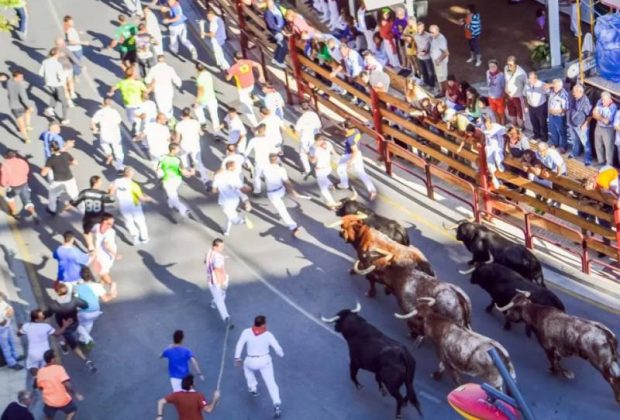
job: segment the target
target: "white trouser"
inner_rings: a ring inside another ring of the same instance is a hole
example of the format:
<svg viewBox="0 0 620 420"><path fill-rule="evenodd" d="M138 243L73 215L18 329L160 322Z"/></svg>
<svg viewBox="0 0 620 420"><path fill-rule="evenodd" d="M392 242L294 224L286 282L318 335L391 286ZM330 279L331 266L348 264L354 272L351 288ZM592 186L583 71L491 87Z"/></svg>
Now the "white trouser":
<svg viewBox="0 0 620 420"><path fill-rule="evenodd" d="M325 168L315 168L315 172L317 180L321 195L324 197L328 205L332 205L336 203L331 193L330 189L333 185L329 178L331 171L330 166Z"/></svg>
<svg viewBox="0 0 620 420"><path fill-rule="evenodd" d="M143 213L141 205L138 205L132 208L120 208L120 212L122 216L125 226L132 238L137 238L144 241L148 240L148 232L145 217Z"/></svg>
<svg viewBox="0 0 620 420"><path fill-rule="evenodd" d="M392 49L392 45L388 40L384 40L382 44L382 46L385 51L388 58L389 65L395 68L396 68L400 67L400 63L396 48Z"/></svg>
<svg viewBox="0 0 620 420"><path fill-rule="evenodd" d="M90 334L94 325L95 320L103 313L100 311L79 311L77 315L79 323L77 330L78 334L78 338L80 342L87 344L93 340Z"/></svg>
<svg viewBox="0 0 620 420"><path fill-rule="evenodd" d="M244 221L239 215L237 209L239 205L239 198L234 200L226 201L224 203L220 203L223 211L227 218L227 222L225 230L225 234L229 232L232 225L242 224Z"/></svg>
<svg viewBox="0 0 620 420"><path fill-rule="evenodd" d="M153 45L153 49L156 57L164 54L163 43L163 38L161 34L161 32L157 35L150 34L155 38L155 42L157 42L157 44Z"/></svg>
<svg viewBox="0 0 620 420"><path fill-rule="evenodd" d="M141 0L124 0L124 2L126 6L132 14L137 14L140 18L144 16Z"/></svg>
<svg viewBox="0 0 620 420"><path fill-rule="evenodd" d="M336 0L328 0L328 4L329 18L328 26L333 27L337 24L340 17L340 14L338 10L338 4Z"/></svg>
<svg viewBox="0 0 620 420"><path fill-rule="evenodd" d="M498 170L503 173L504 170L503 162L504 158L503 151L499 149L496 144L485 146L485 150L488 169L490 174L493 175Z"/></svg>
<svg viewBox="0 0 620 420"><path fill-rule="evenodd" d="M258 125L258 122L254 113L253 106L253 101L251 97L251 94L253 90L253 86L247 88L239 89L238 90L239 99L240 103L246 107L242 112L247 115L247 117L250 122L254 127Z"/></svg>
<svg viewBox="0 0 620 420"><path fill-rule="evenodd" d="M133 135L134 126L136 129L140 126L141 120L137 115L138 106L126 106L125 109L127 120L129 124L129 128Z"/></svg>
<svg viewBox="0 0 620 420"><path fill-rule="evenodd" d="M185 151L181 154L180 158L185 168L190 167L190 158L193 164L193 165L200 175L200 178L203 183L207 182L209 179L208 169L204 166L201 155L201 150L195 151Z"/></svg>
<svg viewBox="0 0 620 420"><path fill-rule="evenodd" d="M281 403L279 392L279 388L275 381L272 360L270 355L264 355L259 357L246 357L243 364L244 372L249 391L256 391L258 385L255 373L259 371L267 388L272 401L274 405L280 405Z"/></svg>
<svg viewBox="0 0 620 420"><path fill-rule="evenodd" d="M198 122L202 125L206 124L207 120L204 111L205 107L207 110L213 127L213 131L217 134L220 130L220 121L218 111L218 107L219 107L217 99L215 99L202 104L198 105L194 108L194 112Z"/></svg>
<svg viewBox="0 0 620 420"><path fill-rule="evenodd" d="M361 31L364 37L366 44L366 49L374 53L376 49L373 37L374 36L374 32L370 30L364 30L362 31ZM359 49L357 50L361 50L363 49Z"/></svg>
<svg viewBox="0 0 620 420"><path fill-rule="evenodd" d="M369 193L375 192L376 190L370 178L365 170L363 159L364 158L361 157L354 159L351 165L358 179L360 179L364 184ZM349 188L348 170L349 166L349 160L351 159L351 155L347 154L341 157L338 163L337 172L340 179L339 186L343 188Z"/></svg>
<svg viewBox="0 0 620 420"><path fill-rule="evenodd" d="M187 28L185 24L175 25L169 26L169 33L170 41L169 48L172 53L177 54L179 47L179 40L193 55L196 50L193 44L188 40L187 35Z"/></svg>
<svg viewBox="0 0 620 420"><path fill-rule="evenodd" d="M165 114L167 118L173 117L173 102L174 92L171 87L170 89L156 89L154 93L155 101L159 112Z"/></svg>
<svg viewBox="0 0 620 420"><path fill-rule="evenodd" d="M283 222L291 230L297 229L297 224L293 220L288 212L287 208L283 201L283 197L284 197L286 193L286 189L282 186L280 189L267 193L268 198L275 208Z"/></svg>
<svg viewBox="0 0 620 420"><path fill-rule="evenodd" d="M182 183L182 178L174 178L165 181L164 180L162 184L168 198L167 202L169 207L177 209L182 215L186 215L190 210L181 202L178 194L178 190Z"/></svg>
<svg viewBox="0 0 620 420"><path fill-rule="evenodd" d="M72 179L65 181L52 181L49 186L48 197L48 209L52 212L56 212L58 199L59 199L63 192L66 192L68 196L72 199L76 199L79 193L76 181L73 177Z"/></svg>
<svg viewBox="0 0 620 420"><path fill-rule="evenodd" d="M215 38L211 38L211 43L216 64L220 69L227 70L230 68L230 65L226 58L223 50L223 46L219 44Z"/></svg>
<svg viewBox="0 0 620 420"><path fill-rule="evenodd" d="M305 144L304 143L303 138L300 144L299 153L299 155L300 161L302 165L303 171L305 174L310 173L311 169L311 168L308 155L309 149L309 147Z"/></svg>
<svg viewBox="0 0 620 420"><path fill-rule="evenodd" d="M182 379L180 378L172 378L171 376L170 381L170 382L173 392L178 392L182 391L181 384L182 386Z"/></svg>
<svg viewBox="0 0 620 420"><path fill-rule="evenodd" d="M262 176L264 169L268 164L269 163L256 161L253 173L253 192L256 194L260 194L262 187Z"/></svg>
<svg viewBox="0 0 620 420"><path fill-rule="evenodd" d="M209 285L209 289L211 293L213 298L213 302L217 309L222 320L225 321L230 316L227 310L226 304L225 303L226 291L219 286L211 283Z"/></svg>
<svg viewBox="0 0 620 420"><path fill-rule="evenodd" d="M124 154L121 142L115 142L111 143L107 142L101 142L101 148L103 152L106 157L111 156L114 158L114 166L117 171L121 171L124 167Z"/></svg>

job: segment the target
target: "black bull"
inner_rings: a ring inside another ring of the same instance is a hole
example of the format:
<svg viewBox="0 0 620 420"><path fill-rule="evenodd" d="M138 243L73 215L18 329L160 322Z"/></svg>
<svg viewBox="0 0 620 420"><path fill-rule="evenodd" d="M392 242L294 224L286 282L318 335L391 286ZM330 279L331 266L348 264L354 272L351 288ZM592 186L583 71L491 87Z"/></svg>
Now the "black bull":
<svg viewBox="0 0 620 420"><path fill-rule="evenodd" d="M335 322L335 330L343 335L348 344L350 359L350 378L358 389L363 388L357 379L357 373L360 368L374 373L381 392L385 396L385 388L397 401L396 418L401 418L401 408L409 402L416 407L417 411L421 415L420 405L413 387L413 380L415 372L415 360L406 347L398 342L388 337L356 313L359 309L359 303L357 310L342 310L332 319L321 318L326 322ZM400 389L404 382L406 389L406 397L401 396Z"/></svg>

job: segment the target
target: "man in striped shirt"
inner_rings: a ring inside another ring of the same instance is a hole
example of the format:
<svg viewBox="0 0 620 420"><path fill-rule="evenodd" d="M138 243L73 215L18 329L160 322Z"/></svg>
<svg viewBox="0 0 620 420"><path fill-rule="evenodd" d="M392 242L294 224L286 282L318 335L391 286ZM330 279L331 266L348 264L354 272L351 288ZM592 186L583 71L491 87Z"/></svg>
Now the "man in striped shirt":
<svg viewBox="0 0 620 420"><path fill-rule="evenodd" d="M471 4L468 7L467 15L461 22L465 31L465 37L468 42L470 50L470 58L465 62L471 63L476 60L475 64L476 68L482 64L480 43L481 27L481 20L480 15L475 5Z"/></svg>

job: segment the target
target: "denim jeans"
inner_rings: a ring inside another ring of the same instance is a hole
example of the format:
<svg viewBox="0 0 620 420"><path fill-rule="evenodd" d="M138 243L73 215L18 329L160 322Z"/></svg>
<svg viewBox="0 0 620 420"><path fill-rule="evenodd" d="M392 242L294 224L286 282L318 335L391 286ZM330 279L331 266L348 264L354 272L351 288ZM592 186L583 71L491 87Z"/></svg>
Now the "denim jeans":
<svg viewBox="0 0 620 420"><path fill-rule="evenodd" d="M592 149L591 144L589 140L589 128L587 127L583 130L579 127L568 126L568 135L571 140L572 144L572 149L570 154L574 157L580 156L582 145L585 150L584 153L584 163L588 165L592 163Z"/></svg>
<svg viewBox="0 0 620 420"><path fill-rule="evenodd" d="M0 326L0 348L4 356L6 362L9 367L15 365L17 362L17 356L15 352L15 346L13 329L9 322L4 326Z"/></svg>
<svg viewBox="0 0 620 420"><path fill-rule="evenodd" d="M548 122L549 133L549 137L551 144L557 147L561 148L566 149L567 145L567 131L566 116L561 116L549 115Z"/></svg>
<svg viewBox="0 0 620 420"><path fill-rule="evenodd" d="M286 55L288 51L288 44L287 39L280 33L276 33L274 37L276 41L276 47L274 55L274 59L279 63L283 63L285 59Z"/></svg>
<svg viewBox="0 0 620 420"><path fill-rule="evenodd" d="M22 7L23 8L15 8L15 11L17 15L19 21L19 25L17 29L17 31L22 35L20 36L25 37L27 33L27 13L26 8Z"/></svg>

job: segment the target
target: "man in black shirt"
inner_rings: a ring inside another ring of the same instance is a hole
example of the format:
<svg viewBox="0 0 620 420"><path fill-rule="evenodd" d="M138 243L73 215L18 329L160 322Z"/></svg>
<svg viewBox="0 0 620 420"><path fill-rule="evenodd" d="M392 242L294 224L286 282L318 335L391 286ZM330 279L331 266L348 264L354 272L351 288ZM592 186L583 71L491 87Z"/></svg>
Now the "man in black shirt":
<svg viewBox="0 0 620 420"><path fill-rule="evenodd" d="M100 176L94 175L89 179L90 188L82 190L78 195L76 199L70 201L70 205L77 208L82 202L84 206L84 214L82 223L84 235L89 235L94 225L100 222L101 217L105 211L105 204L110 204L115 200L106 192L101 189L102 185L102 180Z"/></svg>
<svg viewBox="0 0 620 420"><path fill-rule="evenodd" d="M47 177L51 171L53 179L50 181L48 197L48 205L47 210L52 216L56 214L58 200L63 192L66 192L72 200L76 199L78 195L78 191L77 184L72 174L71 167L77 164L76 159L66 151L62 151L57 141L50 142L50 149L53 154L49 157L41 171L42 177Z"/></svg>
<svg viewBox="0 0 620 420"><path fill-rule="evenodd" d="M17 401L11 402L6 408L2 414L0 420L33 420L35 419L29 408L33 401L33 393L28 390L22 390L18 392Z"/></svg>

